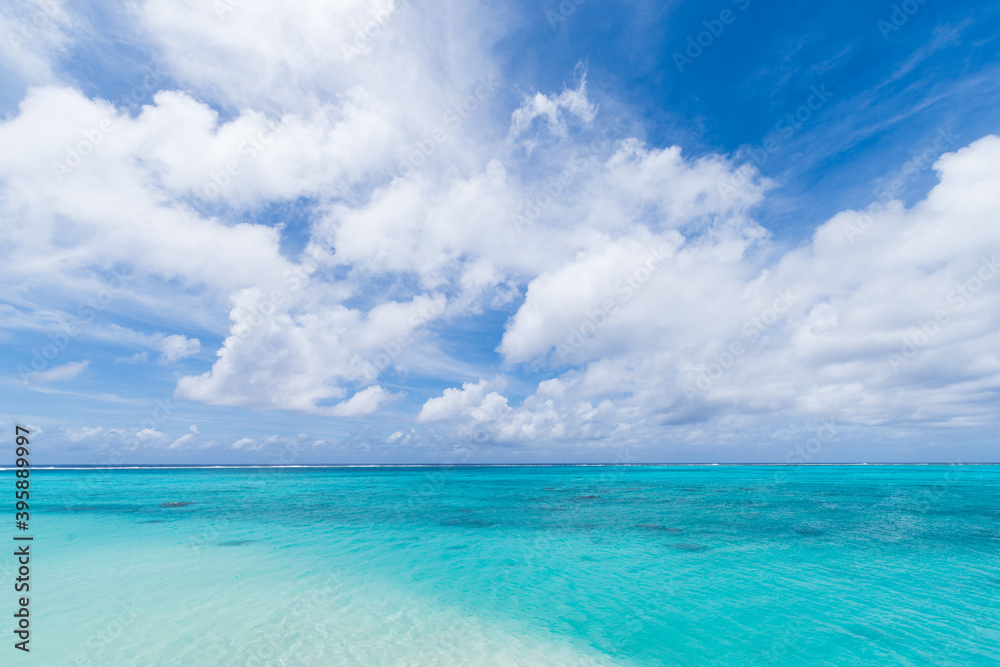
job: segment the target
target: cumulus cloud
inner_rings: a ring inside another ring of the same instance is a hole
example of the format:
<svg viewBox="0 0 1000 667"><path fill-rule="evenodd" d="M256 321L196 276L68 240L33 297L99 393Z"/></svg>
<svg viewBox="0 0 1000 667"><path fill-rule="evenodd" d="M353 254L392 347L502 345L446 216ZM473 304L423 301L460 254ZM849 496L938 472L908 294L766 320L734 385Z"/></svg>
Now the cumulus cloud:
<svg viewBox="0 0 1000 667"><path fill-rule="evenodd" d="M419 295L407 303L387 302L373 308L366 313L334 303L289 303L263 318L258 308L260 293L249 290L236 295L232 312L234 327L219 353L219 359L211 370L201 375L182 378L177 385L177 396L213 404L287 410L344 416L371 414L389 395L376 385L364 388L348 400L329 407L329 401L345 398L351 382L367 382L378 375L381 356L386 345L404 340L442 309L443 298ZM270 350L281 350L281 355L271 355Z"/></svg>
<svg viewBox="0 0 1000 667"><path fill-rule="evenodd" d="M509 323L499 350L512 362L545 356L556 375L514 409L492 410L494 438L512 440L605 437L639 421L654 429L709 422L730 427L740 418L835 418L842 423L899 427L985 425L994 419L987 397L1000 383L1000 278L1000 233L992 219L1000 200L991 180L1000 170L1000 139L991 135L936 162L940 183L909 210L899 202L838 214L817 229L810 244L783 255L775 264L760 267L749 250L767 242L764 235L738 228L673 241L657 267L643 261L642 248L655 248L652 243L636 244L627 254L619 241L532 281L523 304ZM473 413L486 411L482 388L466 385L427 402L421 415L481 422ZM619 279L619 299L611 285Z"/></svg>
<svg viewBox="0 0 1000 667"><path fill-rule="evenodd" d="M160 363L171 363L181 359L196 355L200 350L200 341L197 339L190 339L181 334L165 336L161 344L161 350Z"/></svg>
<svg viewBox="0 0 1000 667"><path fill-rule="evenodd" d="M374 385L356 393L348 400L340 403L333 407L330 413L336 416L347 417L366 416L374 413L384 401L391 397L390 393L378 385Z"/></svg>
<svg viewBox="0 0 1000 667"><path fill-rule="evenodd" d="M420 422L438 421L452 418L481 403L489 386L488 381L480 379L477 383L464 383L460 389L452 388L446 389L440 397L428 399L422 408L417 418Z"/></svg>
<svg viewBox="0 0 1000 667"><path fill-rule="evenodd" d="M281 98L294 101L312 91L333 93L348 87L356 70L364 68L367 59L364 55L392 40L391 32L407 19L415 19L405 6L392 0L348 0L336 3L302 3L289 9L276 2L264 2L249 6L208 5L194 0L150 0L141 4L141 19L152 35L160 41L166 59L176 75L203 93L218 96L242 106L272 103ZM238 69L228 66L237 62L245 64ZM346 61L354 61L351 68L343 67ZM319 76L326 72L327 81Z"/></svg>

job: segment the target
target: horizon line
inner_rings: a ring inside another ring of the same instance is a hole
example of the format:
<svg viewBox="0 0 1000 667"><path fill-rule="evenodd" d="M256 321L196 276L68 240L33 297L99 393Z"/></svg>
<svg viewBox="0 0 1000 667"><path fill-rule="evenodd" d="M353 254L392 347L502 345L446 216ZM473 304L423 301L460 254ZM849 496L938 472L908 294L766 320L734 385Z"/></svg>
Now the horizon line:
<svg viewBox="0 0 1000 667"><path fill-rule="evenodd" d="M62 464L30 466L31 470L119 470L160 469L237 469L272 468L285 469L308 468L420 468L424 467L443 468L514 467L703 467L724 466L728 467L751 466L808 467L861 466L937 466L944 465L955 466L968 465L983 466L1000 465L1000 462L940 462L929 461L925 462L864 462L808 463L746 462L653 463L382 463L378 464L358 463L278 464L158 464L112 465ZM0 471L18 470L13 466L0 466Z"/></svg>

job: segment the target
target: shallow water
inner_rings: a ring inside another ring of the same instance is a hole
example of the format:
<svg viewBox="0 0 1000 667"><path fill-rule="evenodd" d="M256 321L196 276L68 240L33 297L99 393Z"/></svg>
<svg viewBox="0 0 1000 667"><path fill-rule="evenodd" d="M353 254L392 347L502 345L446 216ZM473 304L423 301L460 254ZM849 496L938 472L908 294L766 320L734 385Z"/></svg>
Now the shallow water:
<svg viewBox="0 0 1000 667"><path fill-rule="evenodd" d="M718 466L634 467L352 468L33 471L32 478L31 660L14 651L10 630L0 663L48 665L873 665L1000 664L1000 466ZM12 581L14 557L0 559L0 574ZM15 595L8 585L5 606L13 610Z"/></svg>

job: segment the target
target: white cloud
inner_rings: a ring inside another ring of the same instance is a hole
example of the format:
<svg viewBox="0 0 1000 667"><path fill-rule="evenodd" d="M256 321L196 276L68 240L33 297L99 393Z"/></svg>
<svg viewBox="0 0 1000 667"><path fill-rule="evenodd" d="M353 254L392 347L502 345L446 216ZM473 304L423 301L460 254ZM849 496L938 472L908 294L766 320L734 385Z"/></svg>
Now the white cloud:
<svg viewBox="0 0 1000 667"><path fill-rule="evenodd" d="M28 85L54 80L53 61L64 53L70 42L69 34L72 30L74 22L63 3L56 0L10 0L0 5L0 32L3 36L5 56L3 66Z"/></svg>
<svg viewBox="0 0 1000 667"><path fill-rule="evenodd" d="M477 383L465 382L460 389L452 388L446 389L440 397L428 399L423 406L417 418L418 422L431 422L451 419L481 404L492 384L484 379L480 379Z"/></svg>
<svg viewBox="0 0 1000 667"><path fill-rule="evenodd" d="M418 296L406 303L388 302L371 309L367 314L327 301L315 301L305 296L299 301L288 298L268 316L262 316L260 292L247 290L234 297L232 335L226 339L213 368L203 375L183 377L177 385L177 396L218 405L234 405L265 409L280 409L343 416L370 414L389 395L377 385L361 390L349 400L330 407L328 401L345 398L349 383L367 380L378 376L379 354L385 354L384 347L402 340L405 345L413 333L442 310L443 297ZM281 350L281 355L273 355L270 350Z"/></svg>
<svg viewBox="0 0 1000 667"><path fill-rule="evenodd" d="M148 358L147 352L141 351L127 357L118 357L115 361L116 364L132 364L145 363Z"/></svg>
<svg viewBox="0 0 1000 667"><path fill-rule="evenodd" d="M524 100L521 106L512 113L509 139L515 139L524 134L537 118L545 118L547 125L547 129L555 135L564 136L567 131L566 116L574 117L585 125L592 123L597 113L597 107L587 98L586 87L586 73L582 72L577 89L567 89L558 95L547 96L539 92Z"/></svg>
<svg viewBox="0 0 1000 667"><path fill-rule="evenodd" d="M164 433L151 428L145 428L135 433L136 440L137 439L145 444L164 441L168 436Z"/></svg>
<svg viewBox="0 0 1000 667"><path fill-rule="evenodd" d="M274 0L244 4L227 13L197 0L146 0L139 9L146 33L156 42L174 77L203 97L233 108L275 108L285 110L307 107L359 87L400 107L399 100L405 100L405 115L400 113L402 126L417 122L451 90L465 90L491 65L489 49L502 34L507 18L497 9L478 2L451 4L434 12L415 11L411 3L391 0L344 0L340 2L300 2L293 7ZM431 44L448 44L448 54L440 54Z"/></svg>
<svg viewBox="0 0 1000 667"><path fill-rule="evenodd" d="M614 336L607 330L613 327L630 329L637 324L636 317L644 317L645 313L632 312L632 318L628 317L629 306L636 297L649 292L662 293L674 272L669 270L684 239L675 233L660 237L648 235L611 241L549 273L537 277L529 284L525 300L509 324L498 350L510 361L525 362L555 347L561 361L578 360L581 348L593 345L591 340L602 328L600 340L614 342Z"/></svg>
<svg viewBox="0 0 1000 667"><path fill-rule="evenodd" d="M161 363L171 363L197 354L200 350L200 341L197 339L190 339L181 334L165 336L161 344L161 354L160 359Z"/></svg>
<svg viewBox="0 0 1000 667"><path fill-rule="evenodd" d="M365 416L375 413L381 404L393 396L379 385L374 385L356 393L348 400L335 405L330 413L336 416L348 417Z"/></svg>
<svg viewBox="0 0 1000 667"><path fill-rule="evenodd" d="M68 431L67 434L71 442L76 442L93 440L104 433L104 429L101 427L83 427L74 431Z"/></svg>
<svg viewBox="0 0 1000 667"><path fill-rule="evenodd" d="M27 374L26 377L32 382L39 384L72 380L85 370L89 364L89 359L84 361L72 362L41 371L35 371Z"/></svg>
<svg viewBox="0 0 1000 667"><path fill-rule="evenodd" d="M176 449L187 448L189 442L193 440L195 436L199 434L198 426L192 424L189 428L189 432L175 439L166 449Z"/></svg>
<svg viewBox="0 0 1000 667"><path fill-rule="evenodd" d="M193 439L194 435L190 433L181 436L174 440L166 449L178 449L183 448Z"/></svg>
<svg viewBox="0 0 1000 667"><path fill-rule="evenodd" d="M251 438L243 437L232 444L232 449L237 450L242 449L246 449L251 451L261 449L264 445Z"/></svg>
<svg viewBox="0 0 1000 667"><path fill-rule="evenodd" d="M895 202L873 219L849 210L818 228L810 245L789 252L770 268L758 266L749 251L767 239L736 229L688 239L631 299L609 316L595 311L610 281L629 272L608 262L624 251L621 240L531 282L524 304L510 321L500 349L511 361L527 360L563 345L572 348L566 358L553 353L548 360L557 368L582 363L580 370L564 370L516 409L498 414L497 438L586 437L585 431L607 437L624 423L642 420L662 425L707 422L730 429L734 419L766 414L776 419L836 417L841 422L872 425L984 425L995 417L986 397L1000 385L1000 283L1000 229L993 223L1000 200L991 176L1000 173L1000 138L988 137L937 161L940 184L910 210ZM466 405L466 421L475 421ZM635 245L631 257L642 259Z"/></svg>

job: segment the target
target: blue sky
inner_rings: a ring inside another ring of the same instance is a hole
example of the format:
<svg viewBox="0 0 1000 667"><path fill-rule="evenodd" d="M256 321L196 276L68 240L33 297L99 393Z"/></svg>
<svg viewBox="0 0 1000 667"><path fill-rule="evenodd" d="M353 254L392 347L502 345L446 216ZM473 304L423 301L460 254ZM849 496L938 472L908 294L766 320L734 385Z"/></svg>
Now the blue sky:
<svg viewBox="0 0 1000 667"><path fill-rule="evenodd" d="M1000 281L991 281L1000 240L995 219L1000 133L1000 4L924 2L786 6L747 0L714 3L405 3L377 0L299 5L144 1L126 10L113 3L14 2L0 12L4 42L0 194L8 259L0 329L6 424L32 424L45 444L36 463L194 463L764 461L973 461L995 459Z"/></svg>

